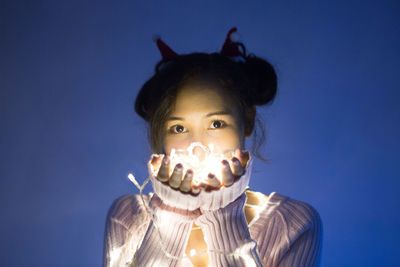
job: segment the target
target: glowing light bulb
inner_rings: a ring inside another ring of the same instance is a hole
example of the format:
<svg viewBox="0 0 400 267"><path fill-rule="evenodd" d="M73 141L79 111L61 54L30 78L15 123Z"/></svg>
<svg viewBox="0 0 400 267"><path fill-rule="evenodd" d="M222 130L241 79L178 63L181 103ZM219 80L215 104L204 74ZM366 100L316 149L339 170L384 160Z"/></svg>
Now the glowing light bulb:
<svg viewBox="0 0 400 267"><path fill-rule="evenodd" d="M113 266L117 261L118 260L122 250L122 248L117 248L113 249L110 253L110 265Z"/></svg>
<svg viewBox="0 0 400 267"><path fill-rule="evenodd" d="M133 184L134 182L134 185L138 188L140 188L140 185L139 184L132 173L130 173L128 174L128 178Z"/></svg>
<svg viewBox="0 0 400 267"><path fill-rule="evenodd" d="M196 254L196 250L195 249L191 249L189 253L190 257L192 257Z"/></svg>

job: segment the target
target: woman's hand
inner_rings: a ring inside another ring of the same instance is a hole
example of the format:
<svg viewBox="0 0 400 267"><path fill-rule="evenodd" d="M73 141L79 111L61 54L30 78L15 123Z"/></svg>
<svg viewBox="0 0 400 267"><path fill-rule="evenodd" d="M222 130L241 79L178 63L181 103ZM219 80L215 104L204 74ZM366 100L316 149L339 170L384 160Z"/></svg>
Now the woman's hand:
<svg viewBox="0 0 400 267"><path fill-rule="evenodd" d="M157 155L153 155L151 161L151 165L152 163L154 169L159 169L158 173L156 177L159 181L169 185L173 189L178 190L184 193L190 193L196 195L200 193L201 187L193 186L192 182L193 176L193 172L190 168L186 172L183 177L183 166L179 163L175 166L171 176L169 176L170 164L170 160L168 154L163 157Z"/></svg>
<svg viewBox="0 0 400 267"><path fill-rule="evenodd" d="M180 191L184 193L190 193L194 195L198 194L203 190L209 191L213 190L217 190L221 188L221 186L229 187L243 175L249 159L249 152L236 149L235 151L235 155L229 163L226 159L222 161L222 185L219 179L212 172L208 176L208 184L203 183L197 186L192 184L193 172L190 168L186 172L183 177L183 167L181 163L176 164L172 173L169 177L170 161L168 154L163 157L154 154L151 160L154 169L158 169L157 179L165 184L167 184L172 188Z"/></svg>
<svg viewBox="0 0 400 267"><path fill-rule="evenodd" d="M183 165L178 163L174 166L172 172L170 170L173 161L166 155L161 155L153 154L148 164L149 172L151 176L154 191L167 205L181 209L194 210L198 209L213 210L224 207L243 193L248 184L251 173L251 161L249 152L236 150L231 160L224 160L221 164L222 172L220 172L218 179L214 173L209 173L207 181L198 185L193 183L194 172L189 169L184 172Z"/></svg>
<svg viewBox="0 0 400 267"><path fill-rule="evenodd" d="M232 157L231 162L224 160L222 162L222 185L212 172L208 176L208 184L212 191L213 190L218 189L222 186L229 187L243 175L248 162L250 158L249 151L242 151L236 148L234 157Z"/></svg>

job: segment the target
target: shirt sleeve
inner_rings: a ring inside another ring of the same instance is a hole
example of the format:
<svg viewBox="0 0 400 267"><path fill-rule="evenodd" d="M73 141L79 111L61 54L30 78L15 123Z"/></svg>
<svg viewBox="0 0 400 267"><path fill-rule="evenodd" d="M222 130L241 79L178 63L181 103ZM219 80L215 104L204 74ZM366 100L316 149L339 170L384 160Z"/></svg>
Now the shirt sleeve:
<svg viewBox="0 0 400 267"><path fill-rule="evenodd" d="M201 211L204 213L196 220L196 224L202 227L202 228L209 252L211 266L216 266L220 267L225 266L263 266L258 254L256 241L251 238L245 217L243 207L246 200L246 196L244 192L240 197L225 207L214 211Z"/></svg>
<svg viewBox="0 0 400 267"><path fill-rule="evenodd" d="M160 266L158 267L178 266L181 262L188 240L194 219L200 214L192 211L179 209L175 207L171 207L163 203L161 199L155 194L154 194L150 203L150 206L153 211L154 217L150 223L141 245L134 256L133 266Z"/></svg>
<svg viewBox="0 0 400 267"><path fill-rule="evenodd" d="M144 235L148 225L149 218L144 208L141 200L139 196L130 194L119 197L113 202L107 214L104 238L103 251L103 261L102 266L105 267L122 266L131 261L135 251ZM147 203L149 196L144 195L144 199Z"/></svg>
<svg viewBox="0 0 400 267"><path fill-rule="evenodd" d="M269 204L264 211L260 214L260 218L255 222L252 234L257 239L259 254L265 266L277 266L281 267L290 266L319 266L320 262L323 234L322 222L319 214L312 206L304 202L298 201L285 196L275 193L270 196Z"/></svg>
<svg viewBox="0 0 400 267"><path fill-rule="evenodd" d="M301 218L289 217L295 223L294 219L297 219L298 227L299 231L294 234L289 234L289 240L290 244L288 250L284 254L278 265L279 267L292 266L319 266L320 264L323 231L321 218L316 210L311 206L305 203L300 202L293 206L293 203L287 203L287 209L292 209L296 207L298 214L302 214Z"/></svg>
<svg viewBox="0 0 400 267"><path fill-rule="evenodd" d="M185 250L194 219L199 216L199 212L183 210L167 205L154 193L149 201L150 196L144 195L145 202L152 211L154 216L152 221L149 213L138 195L125 195L115 200L109 210L107 216L105 234L104 238L103 267L124 266L128 265L131 266L178 266Z"/></svg>

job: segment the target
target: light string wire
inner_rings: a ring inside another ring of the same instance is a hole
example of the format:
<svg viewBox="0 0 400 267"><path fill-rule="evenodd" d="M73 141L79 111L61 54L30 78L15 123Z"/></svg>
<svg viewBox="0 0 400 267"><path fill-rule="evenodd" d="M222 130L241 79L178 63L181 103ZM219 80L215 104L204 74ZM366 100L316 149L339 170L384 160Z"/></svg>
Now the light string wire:
<svg viewBox="0 0 400 267"><path fill-rule="evenodd" d="M129 179L139 190L141 200L145 208L147 214L150 218L157 231L160 240L159 241L162 250L167 257L179 261L185 259L189 259L196 256L204 254L208 252L212 252L224 255L229 257L236 256L242 256L245 260L245 258L241 252L241 247L232 252L227 252L220 250L213 250L209 249L200 251L192 254L188 256L185 254L182 256L176 256L171 254L167 251L165 242L162 238L161 231L158 223L153 212L144 199L143 192L144 188L148 183L151 178L151 175L144 181L142 185L139 184L133 174L130 173L128 176ZM245 240L251 243L250 250L253 250L257 245L256 241L252 239L247 239ZM254 206L255 205L246 204L250 206ZM256 221L253 218L252 222ZM247 243L246 248L249 244ZM197 227L200 228L202 227Z"/></svg>

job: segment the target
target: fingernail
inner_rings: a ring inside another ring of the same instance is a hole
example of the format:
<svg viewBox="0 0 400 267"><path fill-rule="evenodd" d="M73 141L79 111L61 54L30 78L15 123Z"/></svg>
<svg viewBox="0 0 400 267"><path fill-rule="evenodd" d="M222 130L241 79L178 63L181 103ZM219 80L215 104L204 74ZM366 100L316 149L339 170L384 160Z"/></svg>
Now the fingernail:
<svg viewBox="0 0 400 267"><path fill-rule="evenodd" d="M219 181L214 174L209 174L208 177L209 181L208 179L209 186L216 188L220 186L220 182Z"/></svg>
<svg viewBox="0 0 400 267"><path fill-rule="evenodd" d="M182 169L183 165L180 163L179 162L176 166L177 169Z"/></svg>
<svg viewBox="0 0 400 267"><path fill-rule="evenodd" d="M191 172L187 171L185 177L185 178L190 179L192 179L193 175L193 172Z"/></svg>
<svg viewBox="0 0 400 267"><path fill-rule="evenodd" d="M164 163L167 164L169 163L169 159L166 155L163 160Z"/></svg>

